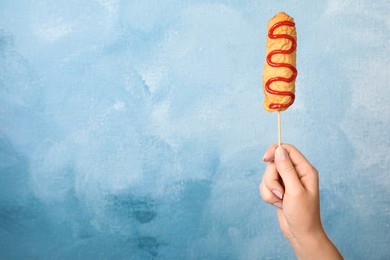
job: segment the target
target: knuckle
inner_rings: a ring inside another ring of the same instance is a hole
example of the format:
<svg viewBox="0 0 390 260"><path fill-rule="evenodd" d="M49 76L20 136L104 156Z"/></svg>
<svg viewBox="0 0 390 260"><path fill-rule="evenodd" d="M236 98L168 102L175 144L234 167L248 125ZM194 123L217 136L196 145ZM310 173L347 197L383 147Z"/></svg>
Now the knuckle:
<svg viewBox="0 0 390 260"><path fill-rule="evenodd" d="M266 189L264 186L263 182L262 185L261 183L259 187L260 193L263 199L265 197Z"/></svg>
<svg viewBox="0 0 390 260"><path fill-rule="evenodd" d="M262 195L263 200L268 203L272 203L273 199L273 195L272 197L269 193L266 193Z"/></svg>
<svg viewBox="0 0 390 260"><path fill-rule="evenodd" d="M313 166L312 167L311 171L312 177L313 175L315 179L318 179L319 178L319 174L317 169Z"/></svg>
<svg viewBox="0 0 390 260"><path fill-rule="evenodd" d="M281 165L280 166L280 171L281 173L290 174L296 174L295 168L294 167L292 163L285 163Z"/></svg>
<svg viewBox="0 0 390 260"><path fill-rule="evenodd" d="M263 200L268 203L271 203L272 199L273 201L273 197L269 190L268 189L262 185L260 185L260 193Z"/></svg>

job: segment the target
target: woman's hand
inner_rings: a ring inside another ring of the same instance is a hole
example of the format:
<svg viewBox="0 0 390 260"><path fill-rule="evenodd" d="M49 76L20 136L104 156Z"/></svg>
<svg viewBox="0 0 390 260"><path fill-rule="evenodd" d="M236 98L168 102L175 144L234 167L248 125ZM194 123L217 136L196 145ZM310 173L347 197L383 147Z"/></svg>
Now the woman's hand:
<svg viewBox="0 0 390 260"><path fill-rule="evenodd" d="M318 172L300 152L296 148L291 145L284 144L280 146L272 145L267 149L263 159L267 164L267 166L260 185L260 192L264 201L277 207L277 213L280 227L284 235L290 242L298 258L323 259L342 259L342 257L327 236L322 225L320 215L319 183Z"/></svg>

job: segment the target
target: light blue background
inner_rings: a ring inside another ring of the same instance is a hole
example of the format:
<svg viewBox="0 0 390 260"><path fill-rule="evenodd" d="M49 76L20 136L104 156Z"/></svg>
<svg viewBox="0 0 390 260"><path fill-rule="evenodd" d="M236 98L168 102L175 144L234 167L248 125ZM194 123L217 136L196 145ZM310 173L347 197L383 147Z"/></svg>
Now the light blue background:
<svg viewBox="0 0 390 260"><path fill-rule="evenodd" d="M264 112L261 81L265 50L266 22L278 12L283 10L295 18L298 32L298 61L297 98L295 104L282 114L283 141L298 146L320 172L322 217L327 232L347 259L390 259L390 191L389 168L390 96L389 87L390 2L386 0L266 1L207 1L159 0L31 1L2 0L0 4L0 258L5 259L125 259L293 259L294 255L279 229L274 208L260 201L258 188L265 166L261 160L266 148L276 141L276 114Z"/></svg>

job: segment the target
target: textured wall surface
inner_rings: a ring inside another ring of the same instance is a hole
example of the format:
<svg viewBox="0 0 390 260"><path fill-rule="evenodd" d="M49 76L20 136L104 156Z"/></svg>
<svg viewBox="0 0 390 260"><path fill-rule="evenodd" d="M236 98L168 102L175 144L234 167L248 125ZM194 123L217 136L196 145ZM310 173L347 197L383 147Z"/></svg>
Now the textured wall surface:
<svg viewBox="0 0 390 260"><path fill-rule="evenodd" d="M298 33L298 59L297 100L283 115L283 141L293 144L303 151L320 172L322 217L326 230L347 259L390 259L390 157L389 153L390 111L389 71L390 57L390 2L386 0L267 1L153 0L40 1L2 0L0 4L0 259L7 259L120 259L294 259L293 253L279 230L274 208L260 201L258 186L265 166L261 160L266 148L276 141L276 114L264 112L261 81L267 20L281 10L295 17Z"/></svg>

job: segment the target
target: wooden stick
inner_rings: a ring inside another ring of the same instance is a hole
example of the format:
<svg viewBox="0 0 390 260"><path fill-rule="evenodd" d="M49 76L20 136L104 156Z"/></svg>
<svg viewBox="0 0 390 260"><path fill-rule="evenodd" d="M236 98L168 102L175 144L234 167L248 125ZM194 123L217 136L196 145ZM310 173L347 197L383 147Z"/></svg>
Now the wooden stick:
<svg viewBox="0 0 390 260"><path fill-rule="evenodd" d="M282 112L278 111L278 146L282 145L281 144L281 113Z"/></svg>

